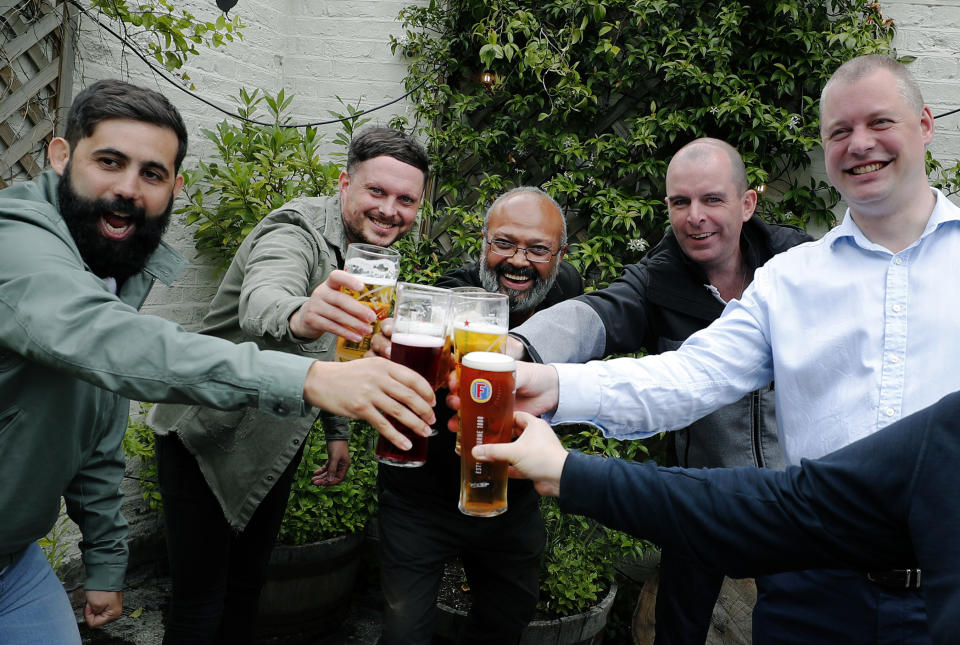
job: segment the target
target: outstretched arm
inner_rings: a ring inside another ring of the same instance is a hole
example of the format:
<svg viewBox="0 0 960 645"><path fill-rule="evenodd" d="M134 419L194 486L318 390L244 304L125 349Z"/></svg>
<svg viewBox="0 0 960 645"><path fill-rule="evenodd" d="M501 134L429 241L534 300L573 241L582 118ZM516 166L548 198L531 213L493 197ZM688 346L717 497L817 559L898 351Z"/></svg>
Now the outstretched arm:
<svg viewBox="0 0 960 645"><path fill-rule="evenodd" d="M562 511L594 517L605 524L690 555L736 577L807 568L843 568L866 569L902 568L916 561L908 525L908 508L917 462L924 451L922 438L916 436L925 421L921 418L894 432L884 431L817 461L807 461L784 472L753 468L700 470L659 467L565 451L544 421L526 419L518 412L516 422L524 433L513 443L480 446L473 451L478 459L508 461L514 475L532 478L540 494L559 495Z"/></svg>

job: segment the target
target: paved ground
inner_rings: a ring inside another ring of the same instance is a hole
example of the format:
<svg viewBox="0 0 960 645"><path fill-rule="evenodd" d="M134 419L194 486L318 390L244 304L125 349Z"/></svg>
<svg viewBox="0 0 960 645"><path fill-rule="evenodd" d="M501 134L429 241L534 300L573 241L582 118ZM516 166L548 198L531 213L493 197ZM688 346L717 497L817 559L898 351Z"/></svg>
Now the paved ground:
<svg viewBox="0 0 960 645"><path fill-rule="evenodd" d="M110 645L160 645L163 631L163 618L169 593L169 579L160 569L160 565L144 565L129 573L127 579L128 586L124 593L124 616L100 629L92 630L87 628L80 617L82 640L84 644ZM262 645L375 645L380 635L381 621L379 606L381 601L378 591L362 575L345 622L337 632L324 635L301 636L295 639L261 639Z"/></svg>

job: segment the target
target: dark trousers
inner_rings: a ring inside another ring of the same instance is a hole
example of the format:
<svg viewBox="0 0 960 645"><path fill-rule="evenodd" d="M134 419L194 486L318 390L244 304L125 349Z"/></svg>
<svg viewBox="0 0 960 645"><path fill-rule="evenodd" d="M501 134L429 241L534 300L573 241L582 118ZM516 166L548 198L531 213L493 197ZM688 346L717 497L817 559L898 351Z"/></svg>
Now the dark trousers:
<svg viewBox="0 0 960 645"><path fill-rule="evenodd" d="M722 573L708 569L703 564L681 556L668 548L661 551L660 569L655 611L655 645L703 645L707 638L713 612L724 578Z"/></svg>
<svg viewBox="0 0 960 645"><path fill-rule="evenodd" d="M381 584L385 599L382 645L424 645L430 643L434 628L437 595L445 562L457 556L461 559L471 591L472 607L460 642L471 644L507 645L518 642L524 628L533 616L538 598L540 561L545 542L545 531L535 496L522 506L512 507L504 514L491 518L468 517L459 511L455 502L438 504L415 498L405 500L388 488L381 488L379 519Z"/></svg>
<svg viewBox="0 0 960 645"><path fill-rule="evenodd" d="M238 533L229 527L218 501L210 490L196 461L174 433L156 439L160 489L163 497L167 543L172 585L170 613L163 641L164 645L226 643L233 645L254 642L259 595L265 581L267 564L283 517L293 477L302 455L302 448L258 507L245 529Z"/></svg>
<svg viewBox="0 0 960 645"><path fill-rule="evenodd" d="M829 645L931 645L931 639L927 626L925 604L921 592L889 589L868 581L863 573L837 570L811 570L776 574L757 577L758 599L753 616L753 644L758 645L806 645L813 643Z"/></svg>

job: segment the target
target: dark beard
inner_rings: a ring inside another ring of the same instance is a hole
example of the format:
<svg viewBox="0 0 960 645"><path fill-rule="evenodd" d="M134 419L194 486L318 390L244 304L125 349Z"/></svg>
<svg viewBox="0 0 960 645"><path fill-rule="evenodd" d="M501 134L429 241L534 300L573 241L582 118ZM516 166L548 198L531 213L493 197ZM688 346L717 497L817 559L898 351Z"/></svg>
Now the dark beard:
<svg viewBox="0 0 960 645"><path fill-rule="evenodd" d="M542 279L536 269L530 266L520 267L513 267L503 261L494 269L490 269L487 263L485 254L481 253L479 272L482 286L487 291L508 295L510 314L519 314L531 312L542 303L555 281L559 270L559 261L546 280ZM526 291L520 291L502 287L499 281L500 273L509 272L515 274L532 277L534 281L532 287Z"/></svg>
<svg viewBox="0 0 960 645"><path fill-rule="evenodd" d="M90 200L78 195L73 189L70 174L71 167L69 161L57 187L57 196L61 213L83 259L94 274L102 278L113 277L119 283L140 272L157 247L169 224L173 203L173 195L162 215L147 217L144 209L136 206L130 199L121 198L111 201L102 199ZM130 237L121 241L110 240L102 235L99 226L101 215L107 212L115 212L131 216L135 227Z"/></svg>

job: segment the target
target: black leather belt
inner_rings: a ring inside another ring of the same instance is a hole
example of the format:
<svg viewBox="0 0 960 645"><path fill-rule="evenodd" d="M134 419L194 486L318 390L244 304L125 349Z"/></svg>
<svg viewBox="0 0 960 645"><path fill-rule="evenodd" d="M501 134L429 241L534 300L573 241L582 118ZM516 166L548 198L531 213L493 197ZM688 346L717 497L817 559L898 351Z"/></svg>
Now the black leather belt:
<svg viewBox="0 0 960 645"><path fill-rule="evenodd" d="M915 590L920 588L922 575L920 569L895 569L891 570L878 572L868 572L866 575L867 580L884 588L906 590Z"/></svg>

